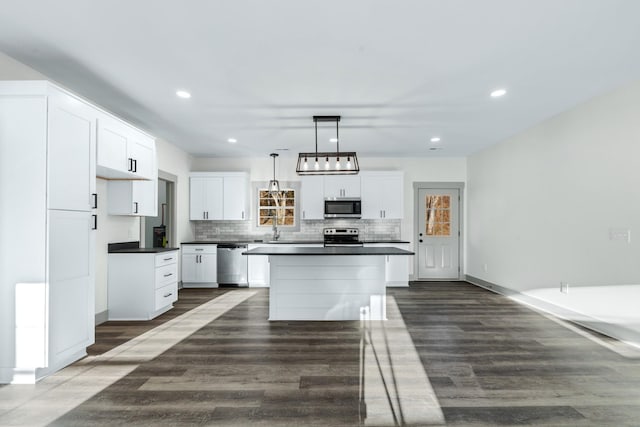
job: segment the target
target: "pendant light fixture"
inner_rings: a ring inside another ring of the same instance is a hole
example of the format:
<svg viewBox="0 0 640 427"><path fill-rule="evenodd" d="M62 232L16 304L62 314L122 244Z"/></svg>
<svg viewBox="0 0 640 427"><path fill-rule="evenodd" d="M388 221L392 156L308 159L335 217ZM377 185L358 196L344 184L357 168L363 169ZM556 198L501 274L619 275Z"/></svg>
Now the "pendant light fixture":
<svg viewBox="0 0 640 427"><path fill-rule="evenodd" d="M298 175L327 175L350 174L359 174L359 166L357 157L355 152L340 152L339 147L339 123L342 116L313 116L313 120L315 125L315 152L299 153L296 171ZM336 152L318 152L318 122L336 122Z"/></svg>
<svg viewBox="0 0 640 427"><path fill-rule="evenodd" d="M276 180L275 171L275 165L276 159L279 155L276 153L271 153L270 155L273 159L273 179L269 181L269 185L268 186L269 190L269 194L273 194L281 192L280 191L280 185L278 181Z"/></svg>

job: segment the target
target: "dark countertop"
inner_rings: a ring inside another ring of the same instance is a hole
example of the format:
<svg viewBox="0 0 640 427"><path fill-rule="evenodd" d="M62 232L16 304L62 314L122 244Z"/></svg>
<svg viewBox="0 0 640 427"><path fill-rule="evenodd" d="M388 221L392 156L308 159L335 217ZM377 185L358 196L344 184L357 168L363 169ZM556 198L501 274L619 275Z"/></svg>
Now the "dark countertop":
<svg viewBox="0 0 640 427"><path fill-rule="evenodd" d="M128 242L108 243L108 253L158 253L174 251L178 251L180 248L139 248L140 242L138 241L131 241L133 242Z"/></svg>
<svg viewBox="0 0 640 427"><path fill-rule="evenodd" d="M216 240L198 241L182 242L181 245L199 245L220 244L229 243L252 244L298 244L302 245L307 244L324 244L323 240L289 240L285 239L276 241L255 239L250 240L248 239L241 239L233 240ZM365 244L370 243L397 243L408 244L411 242L397 239L386 239L388 240L381 239L369 240L365 239L360 241Z"/></svg>
<svg viewBox="0 0 640 427"><path fill-rule="evenodd" d="M243 252L242 255L308 255L382 255L414 255L414 252L392 247L304 247L260 247Z"/></svg>
<svg viewBox="0 0 640 427"><path fill-rule="evenodd" d="M174 251L178 251L180 248L133 248L129 249L121 249L109 250L109 253L160 253Z"/></svg>

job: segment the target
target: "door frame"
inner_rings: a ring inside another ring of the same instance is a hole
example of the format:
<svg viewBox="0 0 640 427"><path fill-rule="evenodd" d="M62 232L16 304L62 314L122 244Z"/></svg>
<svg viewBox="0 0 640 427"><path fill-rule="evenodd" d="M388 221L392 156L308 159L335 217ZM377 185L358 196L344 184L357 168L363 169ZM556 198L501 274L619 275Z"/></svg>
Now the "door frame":
<svg viewBox="0 0 640 427"><path fill-rule="evenodd" d="M158 179L162 179L167 182L167 204L171 211L169 215L169 219L170 223L167 224L168 233L167 237L172 246L177 248L176 235L176 214L177 210L176 203L176 191L178 180L177 176L158 169ZM140 242L144 247L146 240L146 217L142 216L140 218Z"/></svg>
<svg viewBox="0 0 640 427"><path fill-rule="evenodd" d="M452 279L423 278L419 279L419 250L417 236L420 225L418 223L420 214L419 210L422 206L419 199L419 194L420 190L439 189L455 189L459 190L459 195L460 199L458 205L459 230L458 251L459 272L457 280L464 280L464 243L465 239L464 226L464 194L465 182L413 182L414 202L413 215L414 213L413 230L413 234L412 239L414 243L414 249L416 254L414 257L414 281L449 281Z"/></svg>

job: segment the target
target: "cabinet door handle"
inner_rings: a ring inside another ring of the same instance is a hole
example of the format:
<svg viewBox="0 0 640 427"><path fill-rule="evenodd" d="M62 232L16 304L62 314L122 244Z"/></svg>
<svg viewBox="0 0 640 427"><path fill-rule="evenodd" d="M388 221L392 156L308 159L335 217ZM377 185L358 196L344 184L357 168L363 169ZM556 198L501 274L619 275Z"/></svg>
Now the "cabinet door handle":
<svg viewBox="0 0 640 427"><path fill-rule="evenodd" d="M168 277L172 276L172 273L167 273L169 274L165 274L164 277Z"/></svg>
<svg viewBox="0 0 640 427"><path fill-rule="evenodd" d="M206 211L206 219L208 219L208 213L210 212Z"/></svg>
<svg viewBox="0 0 640 427"><path fill-rule="evenodd" d="M302 218L305 219L306 219L306 211L303 210L302 213Z"/></svg>
<svg viewBox="0 0 640 427"><path fill-rule="evenodd" d="M133 159L133 172L137 172L137 159Z"/></svg>
<svg viewBox="0 0 640 427"><path fill-rule="evenodd" d="M97 215L95 214L92 215L93 221L92 231L93 230L97 230Z"/></svg>
<svg viewBox="0 0 640 427"><path fill-rule="evenodd" d="M169 261L173 259L172 257L168 258L164 258L164 261Z"/></svg>
<svg viewBox="0 0 640 427"><path fill-rule="evenodd" d="M128 158L128 171L133 171L133 160L132 158Z"/></svg>
<svg viewBox="0 0 640 427"><path fill-rule="evenodd" d="M242 219L246 218L245 217L245 213L246 212L242 211L241 216Z"/></svg>
<svg viewBox="0 0 640 427"><path fill-rule="evenodd" d="M98 205L98 202L97 193L92 193L93 200L93 204L92 209L97 209Z"/></svg>
<svg viewBox="0 0 640 427"><path fill-rule="evenodd" d="M200 255L198 256L199 260L199 263L202 263L202 256Z"/></svg>
<svg viewBox="0 0 640 427"><path fill-rule="evenodd" d="M164 295L165 298L171 296L172 294L173 293L168 293Z"/></svg>
<svg viewBox="0 0 640 427"><path fill-rule="evenodd" d="M195 251L203 251L203 249L201 248L196 248Z"/></svg>
<svg viewBox="0 0 640 427"><path fill-rule="evenodd" d="M386 218L386 210L383 210L383 218Z"/></svg>
<svg viewBox="0 0 640 427"><path fill-rule="evenodd" d="M134 213L138 213L138 202L134 202L134 207L135 205L134 212Z"/></svg>

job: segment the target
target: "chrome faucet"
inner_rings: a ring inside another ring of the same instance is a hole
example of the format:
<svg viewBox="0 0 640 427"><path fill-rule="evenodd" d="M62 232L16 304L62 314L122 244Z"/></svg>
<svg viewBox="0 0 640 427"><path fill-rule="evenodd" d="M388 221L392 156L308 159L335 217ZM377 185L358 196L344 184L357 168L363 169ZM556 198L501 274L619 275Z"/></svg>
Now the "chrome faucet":
<svg viewBox="0 0 640 427"><path fill-rule="evenodd" d="M276 215L273 219L272 227L273 233L272 239L273 241L277 241L279 239L280 235L280 233L277 226L277 212Z"/></svg>

